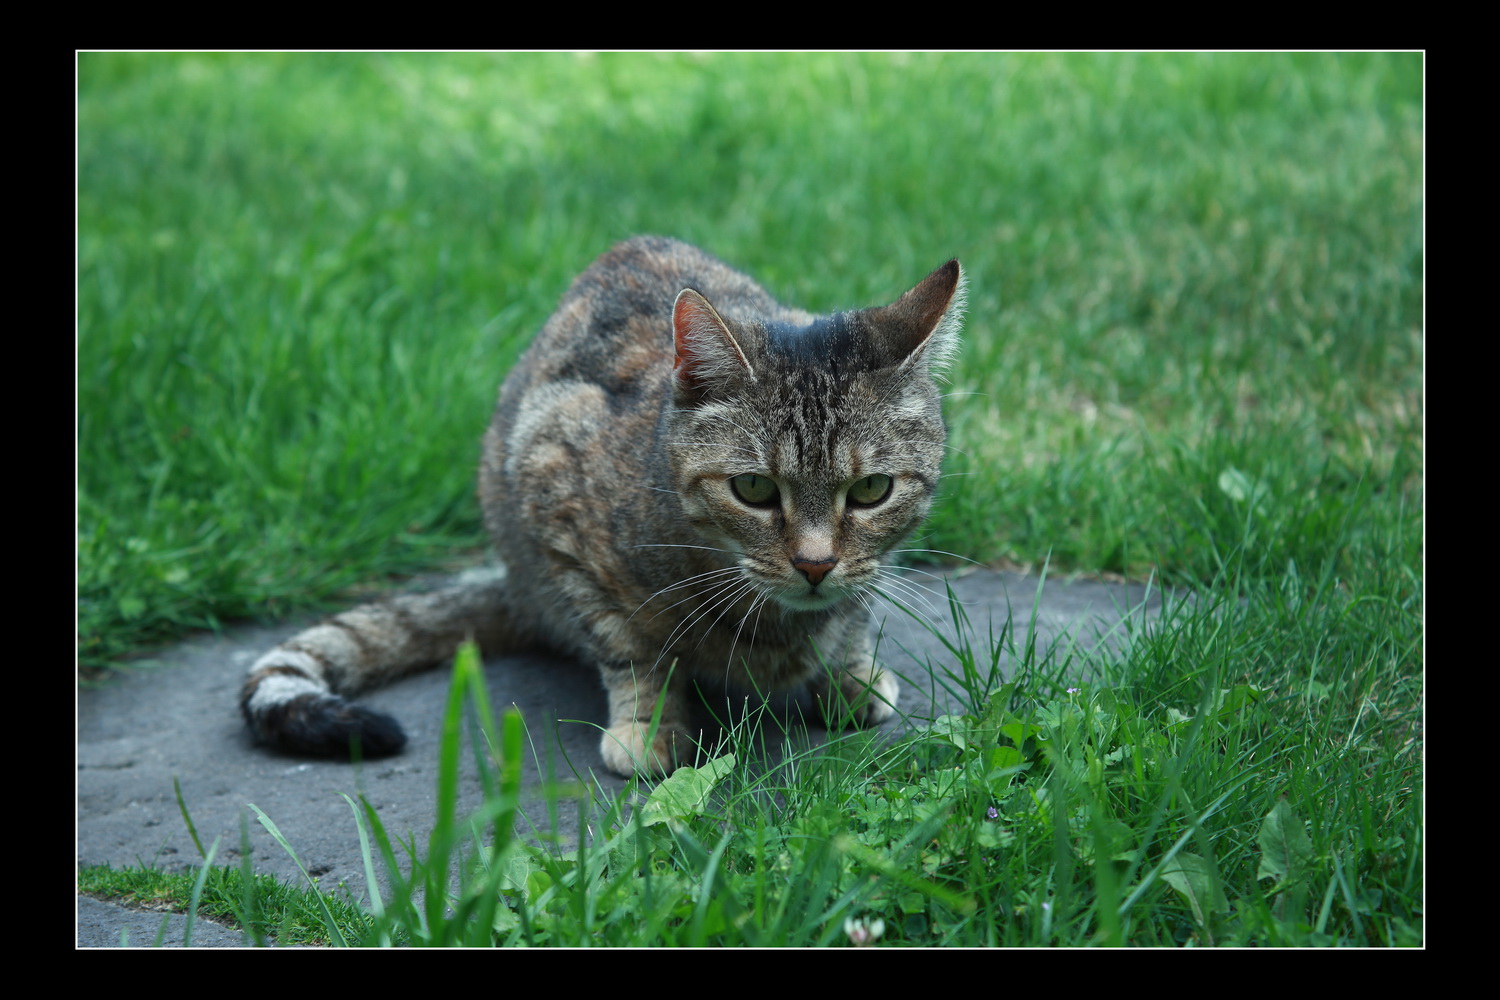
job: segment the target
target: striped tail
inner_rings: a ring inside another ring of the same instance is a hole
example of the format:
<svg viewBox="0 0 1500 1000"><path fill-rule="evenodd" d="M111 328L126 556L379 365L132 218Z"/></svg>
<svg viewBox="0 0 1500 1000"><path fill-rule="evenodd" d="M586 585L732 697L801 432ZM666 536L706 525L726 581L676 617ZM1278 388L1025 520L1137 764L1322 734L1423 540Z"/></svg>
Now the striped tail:
<svg viewBox="0 0 1500 1000"><path fill-rule="evenodd" d="M382 757L404 749L406 737L395 718L347 700L351 696L450 660L461 642L474 637L488 654L531 645L531 637L507 609L507 588L503 575L488 574L481 581L455 584L432 592L399 596L346 611L302 632L263 655L251 667L241 695L241 709L257 742L300 756Z"/></svg>

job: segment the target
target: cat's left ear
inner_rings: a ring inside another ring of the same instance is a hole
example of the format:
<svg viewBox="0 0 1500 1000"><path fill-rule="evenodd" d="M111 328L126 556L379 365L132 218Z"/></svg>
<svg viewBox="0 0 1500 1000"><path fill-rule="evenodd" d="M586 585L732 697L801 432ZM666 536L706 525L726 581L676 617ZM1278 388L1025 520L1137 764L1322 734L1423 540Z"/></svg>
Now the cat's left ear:
<svg viewBox="0 0 1500 1000"><path fill-rule="evenodd" d="M966 301L966 277L958 260L954 258L935 270L893 304L876 310L877 327L893 360L901 370L920 365L932 373L941 372L958 351L960 330Z"/></svg>
<svg viewBox="0 0 1500 1000"><path fill-rule="evenodd" d="M753 379L755 373L742 348L712 305L704 296L692 289L683 289L675 301L673 311L674 340L676 355L674 361L674 380L679 397L685 400L696 400L710 386L743 376Z"/></svg>

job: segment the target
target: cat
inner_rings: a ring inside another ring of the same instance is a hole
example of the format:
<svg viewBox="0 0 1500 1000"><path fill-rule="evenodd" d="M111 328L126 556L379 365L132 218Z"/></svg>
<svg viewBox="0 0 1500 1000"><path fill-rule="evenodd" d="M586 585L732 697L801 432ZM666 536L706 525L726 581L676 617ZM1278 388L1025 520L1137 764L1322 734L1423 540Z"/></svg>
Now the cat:
<svg viewBox="0 0 1500 1000"><path fill-rule="evenodd" d="M496 412L483 440L478 492L485 524L507 569L503 577L364 605L300 633L254 662L240 704L257 740L297 754L382 756L402 750L405 738L396 720L345 698L451 657L459 642L472 635L487 656L539 646L595 664L608 695L608 725L599 744L603 763L620 776L666 774L692 754L686 708L692 677L709 675L754 691L780 690L806 683L828 711L870 725L891 717L898 698L898 681L874 661L871 607L891 550L925 519L937 488L946 435L936 380L958 347L967 280L958 260L950 260L888 306L818 316L779 304L753 280L692 245L647 235L616 245L582 273L501 386Z"/></svg>

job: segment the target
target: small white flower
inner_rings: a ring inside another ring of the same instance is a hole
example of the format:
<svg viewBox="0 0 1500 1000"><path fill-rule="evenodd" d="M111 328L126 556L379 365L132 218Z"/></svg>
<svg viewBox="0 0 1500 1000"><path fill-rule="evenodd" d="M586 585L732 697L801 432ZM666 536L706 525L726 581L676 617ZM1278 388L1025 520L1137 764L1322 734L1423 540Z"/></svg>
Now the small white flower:
<svg viewBox="0 0 1500 1000"><path fill-rule="evenodd" d="M843 927L845 934L856 947L864 947L873 943L882 936L885 928L883 919L877 917L872 920L849 918L845 920Z"/></svg>

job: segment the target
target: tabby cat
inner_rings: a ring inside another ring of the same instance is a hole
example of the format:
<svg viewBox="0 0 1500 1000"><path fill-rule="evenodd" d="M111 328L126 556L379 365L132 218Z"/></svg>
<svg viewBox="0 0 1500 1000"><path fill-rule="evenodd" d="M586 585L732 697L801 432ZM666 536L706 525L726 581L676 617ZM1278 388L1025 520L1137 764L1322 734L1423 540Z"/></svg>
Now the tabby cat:
<svg viewBox="0 0 1500 1000"><path fill-rule="evenodd" d="M856 722L877 723L893 714L899 685L874 661L870 602L888 554L925 517L935 493L946 433L934 378L957 348L966 281L957 260L944 264L889 306L818 316L779 304L752 280L691 245L659 237L636 237L613 248L582 273L504 383L483 447L478 489L484 519L508 571L502 578L365 605L300 633L254 662L241 699L244 715L259 740L295 753L378 756L399 751L406 739L392 718L344 698L450 657L459 642L472 634L487 655L540 646L596 664L608 695L609 726L600 743L603 762L618 775L667 773L691 754L685 702L695 673L763 691L808 684L826 706L844 705Z"/></svg>

